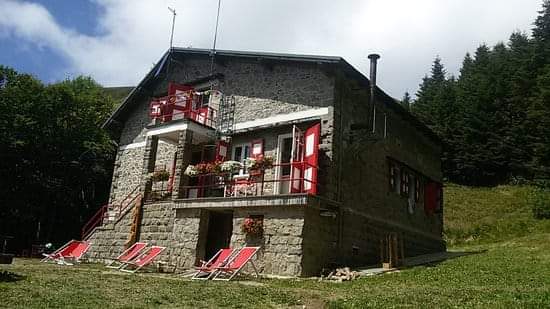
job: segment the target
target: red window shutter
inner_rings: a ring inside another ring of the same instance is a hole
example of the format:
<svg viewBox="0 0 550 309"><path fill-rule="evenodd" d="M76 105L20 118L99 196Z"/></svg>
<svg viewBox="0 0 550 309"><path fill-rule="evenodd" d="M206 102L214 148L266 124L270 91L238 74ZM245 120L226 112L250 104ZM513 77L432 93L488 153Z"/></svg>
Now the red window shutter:
<svg viewBox="0 0 550 309"><path fill-rule="evenodd" d="M318 159L318 154L320 135L320 124L316 124L305 131L304 138L304 183L303 188L306 193L315 195L317 192Z"/></svg>
<svg viewBox="0 0 550 309"><path fill-rule="evenodd" d="M226 141L219 140L216 144L216 151L215 160L218 161L226 161L227 157L228 157L229 143L226 142Z"/></svg>
<svg viewBox="0 0 550 309"><path fill-rule="evenodd" d="M261 156L263 156L264 150L264 144L263 139L257 139L252 141L250 149L250 153L252 158L257 158Z"/></svg>
<svg viewBox="0 0 550 309"><path fill-rule="evenodd" d="M430 182L425 185L425 192L424 203L425 213L428 215L432 215L435 211L437 207L438 199L438 192L437 183L433 182Z"/></svg>

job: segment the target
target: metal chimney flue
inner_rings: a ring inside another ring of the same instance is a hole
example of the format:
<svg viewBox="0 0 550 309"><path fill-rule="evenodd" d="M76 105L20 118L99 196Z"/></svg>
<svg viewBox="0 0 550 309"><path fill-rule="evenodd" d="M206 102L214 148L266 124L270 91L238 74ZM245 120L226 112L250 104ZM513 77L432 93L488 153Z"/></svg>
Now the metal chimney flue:
<svg viewBox="0 0 550 309"><path fill-rule="evenodd" d="M379 54L371 54L367 56L370 60L370 75L371 89L375 87L376 86L377 66L378 58L379 60L380 56Z"/></svg>
<svg viewBox="0 0 550 309"><path fill-rule="evenodd" d="M367 56L370 60L370 99L371 109L372 113L371 114L372 132L375 133L376 129L376 118L375 97L375 93L377 74L377 63L380 56L379 54L371 54Z"/></svg>

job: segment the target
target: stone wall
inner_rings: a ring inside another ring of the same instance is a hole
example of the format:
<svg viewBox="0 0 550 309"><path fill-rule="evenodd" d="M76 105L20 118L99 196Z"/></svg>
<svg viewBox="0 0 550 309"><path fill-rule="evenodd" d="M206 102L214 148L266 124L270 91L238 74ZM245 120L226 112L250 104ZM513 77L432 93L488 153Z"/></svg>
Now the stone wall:
<svg viewBox="0 0 550 309"><path fill-rule="evenodd" d="M337 92L338 99L335 108L335 136L342 137L335 139L334 149L337 149L337 160L340 164L340 185L338 189L343 210L343 227L341 243L342 259L344 263L361 264L375 262L378 255L380 237L390 232L403 233L406 240L407 256L421 252L440 251L445 248L442 237L442 214L429 216L424 213L423 205L419 203L412 214L408 212L408 199L390 191L389 178L389 157L417 171L427 178L438 181L442 179L440 158L441 150L440 145L430 139L411 124L381 102L376 103L376 128L374 135L368 119L372 116L370 105L368 89L359 90L354 81L342 76L338 81ZM352 130L352 125L363 125L364 129ZM415 246L424 250L414 250Z"/></svg>
<svg viewBox="0 0 550 309"><path fill-rule="evenodd" d="M259 271L264 274L270 274L292 276L299 276L303 274L303 252L302 248L304 233L304 207L257 207L259 208L233 209L233 232L230 245L234 248L240 248L244 246L262 246L255 262ZM160 202L153 204L147 204L143 205L142 223L140 227L139 241L154 245L163 246L167 248L157 259L176 267L177 272L191 268L196 265L199 259L203 259L204 249L208 224L208 209L173 209L173 202ZM117 256L124 250L124 246L128 239L133 212L129 210L120 220L97 229L90 238L92 245L88 255L91 260L101 262L112 259ZM241 229L243 219L250 215L264 215L264 232L263 237L251 238L245 235ZM310 227L310 235L314 236L311 232L320 229ZM314 269L315 265L306 265L308 270ZM311 247L311 242L308 251L319 249ZM252 272L248 265L245 272ZM308 259L307 263L313 263L313 259Z"/></svg>
<svg viewBox="0 0 550 309"><path fill-rule="evenodd" d="M334 77L329 75L318 65L311 63L282 62L268 66L255 59L232 58L223 64L216 64L215 72L224 74L224 79L219 82L219 89L227 96L234 96L236 100L235 122L240 122L315 108L331 106L334 98ZM210 75L210 58L206 56L189 55L171 64L171 71L168 77L157 82L152 90L138 98L132 103L133 109L126 116L126 120L120 138L121 145L144 141L146 126L150 121L148 114L151 97L157 95L166 95L168 82L186 83Z"/></svg>
<svg viewBox="0 0 550 309"><path fill-rule="evenodd" d="M338 218L329 216L321 216L321 212L318 208L305 207L305 217L303 231L303 243L302 276L319 276L323 268L330 268L335 266L338 261Z"/></svg>
<svg viewBox="0 0 550 309"><path fill-rule="evenodd" d="M110 204L117 204L121 202L134 188L140 184L142 174L143 164L144 147L137 147L139 148L122 149L117 152L114 169L111 187L110 200Z"/></svg>
<svg viewBox="0 0 550 309"><path fill-rule="evenodd" d="M132 222L132 211L130 209L118 220L99 227L92 233L88 239L91 243L87 256L91 261L102 262L113 259L120 255L124 251L124 247L129 238L129 234Z"/></svg>
<svg viewBox="0 0 550 309"><path fill-rule="evenodd" d="M234 218L233 222L233 234L231 240L231 246L237 248L245 246L261 246L256 263L258 270L264 274L271 274L293 276L298 276L302 274L302 261L303 253L302 248L304 220L304 210L300 207L271 207L265 208L235 209L233 214ZM256 237L252 238L246 236L241 229L244 219L250 215L264 215L264 230L263 237L259 238Z"/></svg>

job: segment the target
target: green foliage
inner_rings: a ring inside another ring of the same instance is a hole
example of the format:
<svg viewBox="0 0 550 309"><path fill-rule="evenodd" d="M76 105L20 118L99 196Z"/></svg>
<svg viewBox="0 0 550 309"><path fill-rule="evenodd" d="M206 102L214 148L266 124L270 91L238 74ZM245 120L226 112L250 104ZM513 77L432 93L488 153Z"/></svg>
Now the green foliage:
<svg viewBox="0 0 550 309"><path fill-rule="evenodd" d="M19 74L11 69L0 66L0 74L5 81L0 89L0 138L1 142L0 178L3 182L0 186L0 233L16 236L15 249L29 248L30 243L48 241L60 243L71 237L78 237L79 229L99 204L107 200L111 173L114 147L107 133L101 126L112 111L113 102L91 78L82 77L46 86L29 75Z"/></svg>
<svg viewBox="0 0 550 309"><path fill-rule="evenodd" d="M510 182L514 179L520 178L531 180L550 177L550 55L550 1L544 1L543 8L535 23L532 39L523 33L517 32L511 35L508 44L500 43L492 47L481 45L473 55L467 54L464 59L459 78L446 77L445 69L439 57L433 63L430 75L423 79L416 99L411 106L412 112L440 136L444 142L443 167L446 178L454 182L470 185L496 185Z"/></svg>
<svg viewBox="0 0 550 309"><path fill-rule="evenodd" d="M400 103L406 110L410 110L410 105L412 101L412 99L409 93L410 92L405 92L404 96Z"/></svg>
<svg viewBox="0 0 550 309"><path fill-rule="evenodd" d="M536 219L550 219L550 190L542 188L538 188L533 190L530 197L529 201L531 205L533 214Z"/></svg>

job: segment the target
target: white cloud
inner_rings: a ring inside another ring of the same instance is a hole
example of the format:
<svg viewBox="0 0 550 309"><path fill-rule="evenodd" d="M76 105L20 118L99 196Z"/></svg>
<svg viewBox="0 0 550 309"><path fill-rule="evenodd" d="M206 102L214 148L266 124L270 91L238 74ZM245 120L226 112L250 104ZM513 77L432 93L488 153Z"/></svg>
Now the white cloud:
<svg viewBox="0 0 550 309"><path fill-rule="evenodd" d="M381 54L379 84L392 95L399 98L405 90L416 91L420 78L427 73L435 55L441 56L449 71L456 74L465 53L473 51L481 43L495 44L499 41L505 41L514 29L529 32L542 0L447 0L443 1L431 0L343 0L339 1L319 0L304 1L290 0L222 0L218 48L225 49L283 52L342 56L363 72L368 72L367 54L374 51ZM74 73L89 74L104 85L136 85L167 48L169 40L170 16L167 6L175 7L178 13L174 42L176 46L211 47L214 28L217 0L187 1L165 0L94 0L104 9L97 22L100 36L90 36L62 27L42 5L12 0L0 0L0 35L9 32L23 40L55 50L69 59Z"/></svg>

